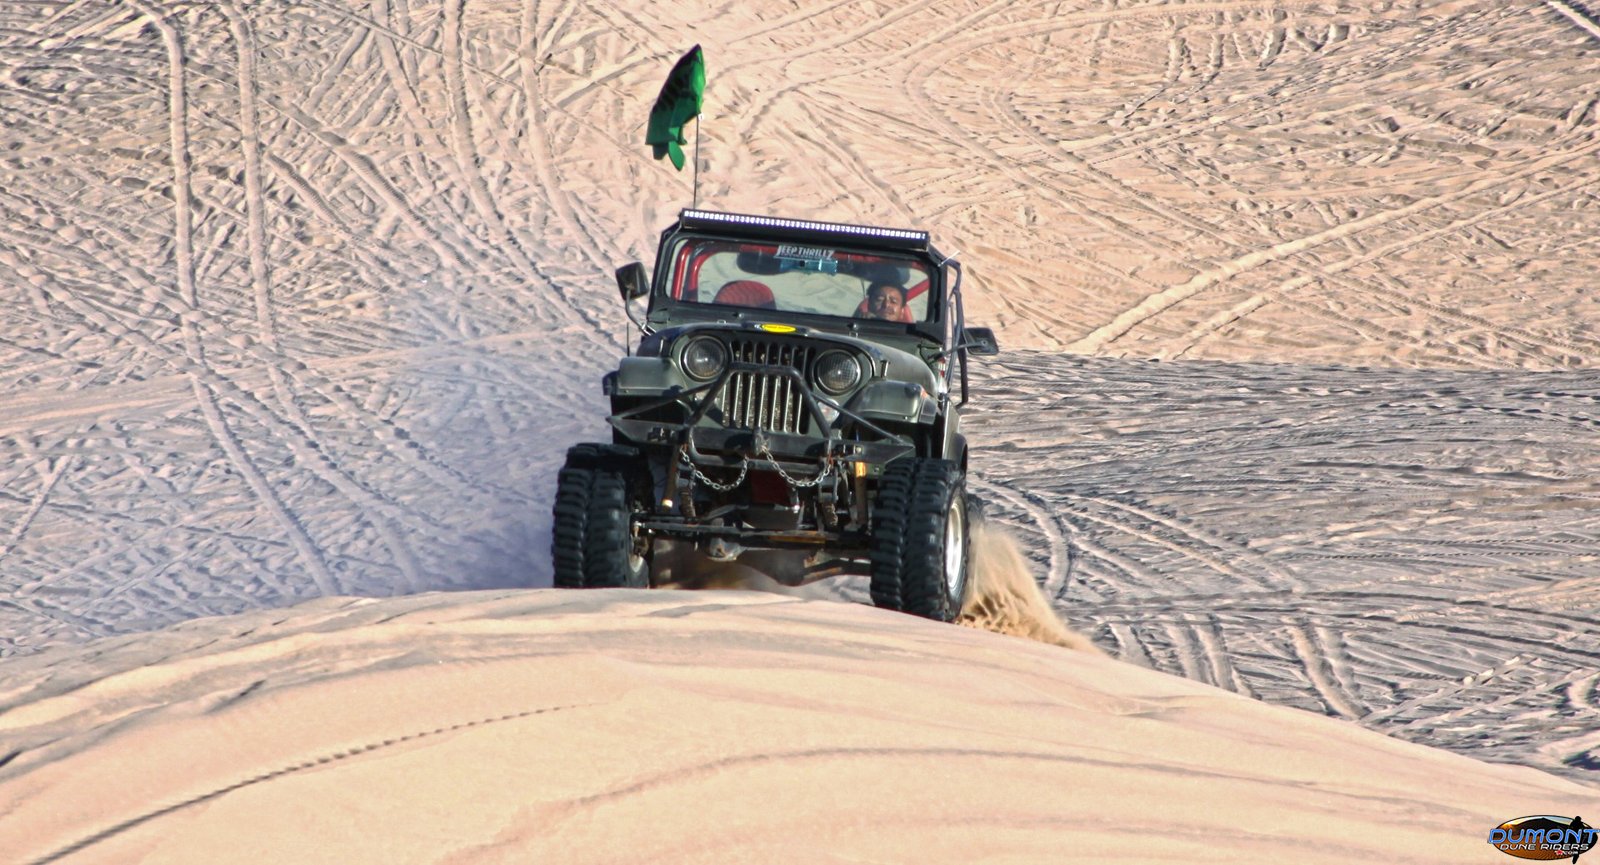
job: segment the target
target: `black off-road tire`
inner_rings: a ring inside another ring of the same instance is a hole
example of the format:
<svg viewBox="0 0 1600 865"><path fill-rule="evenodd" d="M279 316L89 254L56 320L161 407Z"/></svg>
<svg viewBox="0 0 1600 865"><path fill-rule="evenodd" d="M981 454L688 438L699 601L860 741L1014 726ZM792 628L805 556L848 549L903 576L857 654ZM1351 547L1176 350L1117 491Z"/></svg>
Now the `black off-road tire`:
<svg viewBox="0 0 1600 865"><path fill-rule="evenodd" d="M635 553L631 518L649 491L648 473L636 449L625 446L580 443L569 450L564 468L560 471L553 510L552 561L556 588L649 587L649 562Z"/></svg>
<svg viewBox="0 0 1600 865"><path fill-rule="evenodd" d="M871 594L875 605L940 621L952 621L960 611L969 581L970 553L964 476L957 462L933 459L903 459L887 466L874 501L871 525Z"/></svg>
<svg viewBox="0 0 1600 865"><path fill-rule="evenodd" d="M636 466L632 463L596 468L590 493L587 531L584 555L584 586L588 588L649 588L649 561L636 547L632 526L632 517L639 499L640 485Z"/></svg>
<svg viewBox="0 0 1600 865"><path fill-rule="evenodd" d="M904 557L905 526L909 513L909 503L918 460L905 459L887 465L873 500L870 525L871 570L870 593L875 606L896 611L903 611L902 568Z"/></svg>
<svg viewBox="0 0 1600 865"><path fill-rule="evenodd" d="M593 479L593 468L600 445L580 444L569 449L564 467L560 470L553 508L552 545L553 582L556 588L582 588L584 583L584 554L587 531L589 497Z"/></svg>

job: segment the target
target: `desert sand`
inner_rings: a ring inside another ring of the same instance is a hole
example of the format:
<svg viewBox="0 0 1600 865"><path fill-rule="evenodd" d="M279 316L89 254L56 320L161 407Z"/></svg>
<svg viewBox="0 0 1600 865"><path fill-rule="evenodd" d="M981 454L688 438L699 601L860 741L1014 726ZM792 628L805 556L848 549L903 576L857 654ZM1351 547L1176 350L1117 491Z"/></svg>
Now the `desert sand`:
<svg viewBox="0 0 1600 865"><path fill-rule="evenodd" d="M47 664L43 654L13 662L0 733L23 747L0 787L0 826L11 862L291 862L768 861L1095 862L1134 856L1144 861L1471 862L1501 856L1483 842L1489 829L1521 813L1581 811L1594 803L1593 790L1524 767L1495 766L1090 654L837 602L754 592L500 591L383 600L332 600L179 626L156 637L106 641L90 662Z"/></svg>
<svg viewBox="0 0 1600 865"><path fill-rule="evenodd" d="M1570 0L836 0L734 4L372 0L0 3L0 735L0 859L26 861L972 860L1101 859L1503 862L1483 838L1502 819L1592 809L1600 752L1600 462L1597 452L1600 29L1590 6ZM610 272L653 255L656 234L691 200L709 208L925 228L966 263L968 319L997 329L1005 354L974 368L972 485L1001 531L986 560L1013 580L961 629L870 610L859 580L781 592L564 594L544 589L553 476L567 445L606 436L598 381L632 339ZM649 105L674 59L698 42L710 67L697 179L652 159L642 140Z"/></svg>

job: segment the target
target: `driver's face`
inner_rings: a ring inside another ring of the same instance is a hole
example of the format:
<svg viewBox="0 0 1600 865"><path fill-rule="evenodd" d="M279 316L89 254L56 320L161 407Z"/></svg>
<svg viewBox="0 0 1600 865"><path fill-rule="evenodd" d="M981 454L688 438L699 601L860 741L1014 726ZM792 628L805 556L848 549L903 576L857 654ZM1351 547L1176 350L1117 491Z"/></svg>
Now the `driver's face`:
<svg viewBox="0 0 1600 865"><path fill-rule="evenodd" d="M873 318L897 321L901 319L905 305L904 298L901 292L893 288L885 287L878 287L872 293L869 304L869 311Z"/></svg>

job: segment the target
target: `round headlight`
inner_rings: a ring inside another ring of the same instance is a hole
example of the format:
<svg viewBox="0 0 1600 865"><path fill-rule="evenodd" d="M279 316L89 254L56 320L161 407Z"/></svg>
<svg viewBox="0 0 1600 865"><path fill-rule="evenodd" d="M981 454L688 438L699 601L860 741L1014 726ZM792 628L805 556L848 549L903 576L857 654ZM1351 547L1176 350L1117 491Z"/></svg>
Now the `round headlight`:
<svg viewBox="0 0 1600 865"><path fill-rule="evenodd" d="M721 373L726 364L727 356L726 350L720 341L709 337L701 337L693 340L686 345L682 355L682 367L689 376L698 380L709 380Z"/></svg>
<svg viewBox="0 0 1600 865"><path fill-rule="evenodd" d="M824 353L818 358L815 368L815 379L820 388L831 395L840 395L850 390L860 382L862 373L860 364L856 357L848 352L835 350Z"/></svg>

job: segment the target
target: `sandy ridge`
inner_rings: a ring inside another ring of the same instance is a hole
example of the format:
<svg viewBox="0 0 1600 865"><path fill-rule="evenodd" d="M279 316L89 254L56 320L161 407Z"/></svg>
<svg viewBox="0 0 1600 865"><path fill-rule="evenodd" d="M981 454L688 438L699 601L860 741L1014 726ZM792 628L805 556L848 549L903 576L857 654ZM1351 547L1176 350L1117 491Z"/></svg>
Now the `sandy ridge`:
<svg viewBox="0 0 1600 865"><path fill-rule="evenodd" d="M1411 862L1457 861L1481 845L1478 829L1526 795L1555 807L1576 807L1583 789L1526 770L1487 766L1094 657L863 608L752 593L499 593L370 602L326 601L249 625L229 620L190 624L157 651L126 641L98 663L125 672L66 691L49 680L8 699L7 733L37 742L0 765L1 827L28 827L22 861L205 860L223 843L240 844L240 815L252 812L250 844L260 855L378 856L393 861L497 862L531 854L605 858L649 849L673 859L754 850L781 860L886 850L880 827L922 825L921 833L895 833L898 850L920 834L933 861L969 859L986 844L1010 857L1102 858L1115 848L1112 813L1159 813L1164 830L1145 847L1156 861L1184 861L1208 849L1269 856L1295 850L1309 861L1361 861L1386 849ZM477 808L447 817L427 805L429 775L446 791L472 784ZM727 792L772 783L826 795L788 795L782 808ZM83 662L65 650L20 662L37 675ZM1205 810L1173 807L1173 786L1218 794ZM634 729L638 744L587 752L581 743ZM1262 757L1245 769L1218 755L1247 741ZM346 808L358 800L364 842L350 836ZM691 716L699 718L703 743L676 733ZM897 801L940 819L906 823ZM643 835L627 830L641 811L657 815ZM113 771L140 784L106 786L95 779ZM684 797L702 804L692 814L661 805ZM1432 781L1441 771L1452 778L1447 801ZM944 799L956 778L965 794Z"/></svg>

